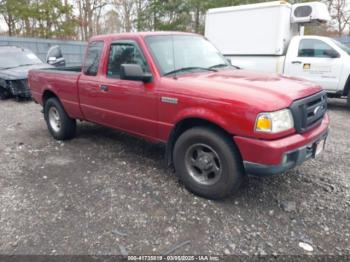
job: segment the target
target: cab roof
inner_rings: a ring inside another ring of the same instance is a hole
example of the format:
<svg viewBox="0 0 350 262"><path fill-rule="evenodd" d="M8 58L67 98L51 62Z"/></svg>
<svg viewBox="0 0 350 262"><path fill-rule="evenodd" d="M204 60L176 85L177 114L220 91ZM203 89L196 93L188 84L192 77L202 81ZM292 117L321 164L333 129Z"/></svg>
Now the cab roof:
<svg viewBox="0 0 350 262"><path fill-rule="evenodd" d="M131 38L136 38L140 37L143 38L147 36L151 36L168 35L191 35L198 36L198 34L185 32L171 31L156 31L154 32L136 32L126 33L108 34L95 36L90 38L89 42L93 41L111 39L126 38L130 37Z"/></svg>

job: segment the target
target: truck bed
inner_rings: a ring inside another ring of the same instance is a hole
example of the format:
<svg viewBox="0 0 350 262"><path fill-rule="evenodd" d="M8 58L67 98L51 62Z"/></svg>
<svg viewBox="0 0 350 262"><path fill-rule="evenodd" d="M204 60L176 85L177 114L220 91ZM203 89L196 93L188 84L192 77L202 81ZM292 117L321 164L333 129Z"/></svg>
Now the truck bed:
<svg viewBox="0 0 350 262"><path fill-rule="evenodd" d="M69 116L73 118L82 118L82 114L80 109L78 95L78 82L81 72L81 66L76 66L72 67L53 68L36 70L31 70L28 75L28 81L31 91L33 99L39 104L43 105L43 98L52 94L60 97L60 101L64 107L67 113L69 111Z"/></svg>

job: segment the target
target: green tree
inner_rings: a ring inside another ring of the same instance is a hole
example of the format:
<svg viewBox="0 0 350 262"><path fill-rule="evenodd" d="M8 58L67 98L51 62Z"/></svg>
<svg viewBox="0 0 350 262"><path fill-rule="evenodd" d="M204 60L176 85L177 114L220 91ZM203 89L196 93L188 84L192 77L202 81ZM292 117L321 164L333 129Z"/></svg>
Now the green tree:
<svg viewBox="0 0 350 262"><path fill-rule="evenodd" d="M142 11L142 14L137 17L136 21L138 30L164 30L187 31L202 33L204 32L205 16L208 9L212 8L245 4L260 2L265 2L260 0L244 0L246 1L238 0L149 0L146 6ZM139 20L141 17L142 21Z"/></svg>
<svg viewBox="0 0 350 262"><path fill-rule="evenodd" d="M1 13L8 28L8 34L11 36L16 34L17 32L16 31L18 26L17 24L20 20L22 9L23 11L23 6L27 5L26 4L26 1L22 0L1 0L0 3L0 13Z"/></svg>
<svg viewBox="0 0 350 262"><path fill-rule="evenodd" d="M61 0L0 0L0 10L8 27L8 32L10 36L14 35L40 37L49 38L49 37L68 38L74 34L77 24L76 20L73 17L73 10L72 6L66 3L62 3Z"/></svg>

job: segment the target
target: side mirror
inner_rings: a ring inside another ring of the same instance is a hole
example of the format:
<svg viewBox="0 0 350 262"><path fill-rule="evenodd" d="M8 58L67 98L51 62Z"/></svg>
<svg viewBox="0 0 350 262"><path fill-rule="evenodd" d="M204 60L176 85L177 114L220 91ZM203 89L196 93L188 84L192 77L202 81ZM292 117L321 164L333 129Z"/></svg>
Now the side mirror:
<svg viewBox="0 0 350 262"><path fill-rule="evenodd" d="M53 46L48 50L46 58L46 62L51 65L58 67L65 66L65 59L62 54L61 48L58 46Z"/></svg>
<svg viewBox="0 0 350 262"><path fill-rule="evenodd" d="M152 79L152 75L148 73L144 73L140 65L136 64L122 64L120 70L120 78L124 80L128 80L141 81L146 83L151 81Z"/></svg>
<svg viewBox="0 0 350 262"><path fill-rule="evenodd" d="M57 58L55 57L48 57L48 58L47 62L51 64L52 63L56 62Z"/></svg>
<svg viewBox="0 0 350 262"><path fill-rule="evenodd" d="M324 50L323 53L324 55L330 58L339 58L340 56L338 52L332 49L327 49L329 50Z"/></svg>

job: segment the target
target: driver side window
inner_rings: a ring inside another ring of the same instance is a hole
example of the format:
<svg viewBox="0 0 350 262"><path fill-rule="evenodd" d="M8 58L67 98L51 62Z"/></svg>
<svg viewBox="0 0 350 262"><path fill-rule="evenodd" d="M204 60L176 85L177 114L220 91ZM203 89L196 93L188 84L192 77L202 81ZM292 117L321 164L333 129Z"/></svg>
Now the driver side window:
<svg viewBox="0 0 350 262"><path fill-rule="evenodd" d="M120 78L120 69L122 64L136 64L140 65L144 73L149 72L149 69L146 61L142 54L136 45L132 43L117 43L111 45L109 56L107 75L109 77L116 78Z"/></svg>
<svg viewBox="0 0 350 262"><path fill-rule="evenodd" d="M336 52L333 48L324 42L320 40L312 39L304 39L300 41L298 52L298 56L301 57L311 57L326 58L330 57L330 55L328 55Z"/></svg>

